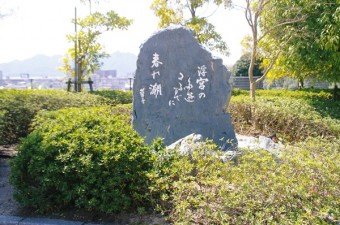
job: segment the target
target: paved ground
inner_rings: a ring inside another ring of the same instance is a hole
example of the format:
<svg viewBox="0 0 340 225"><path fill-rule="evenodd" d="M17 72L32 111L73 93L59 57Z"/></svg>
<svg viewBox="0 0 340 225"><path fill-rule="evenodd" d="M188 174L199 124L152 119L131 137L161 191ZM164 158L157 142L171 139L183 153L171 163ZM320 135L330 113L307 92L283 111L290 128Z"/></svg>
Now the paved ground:
<svg viewBox="0 0 340 225"><path fill-rule="evenodd" d="M43 218L28 218L13 216L1 216L0 214L0 225L96 225L92 223L86 223L79 221L74 221L62 220Z"/></svg>
<svg viewBox="0 0 340 225"><path fill-rule="evenodd" d="M20 208L19 204L15 202L12 196L13 190L12 186L9 184L8 177L9 170L8 159L2 158L0 158L0 215L16 215L20 212Z"/></svg>

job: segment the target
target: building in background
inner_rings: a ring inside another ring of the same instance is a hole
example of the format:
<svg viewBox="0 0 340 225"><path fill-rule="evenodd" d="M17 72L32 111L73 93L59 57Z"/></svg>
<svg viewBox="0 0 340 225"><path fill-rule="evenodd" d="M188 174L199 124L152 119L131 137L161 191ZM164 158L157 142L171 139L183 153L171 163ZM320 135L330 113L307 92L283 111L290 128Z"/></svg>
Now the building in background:
<svg viewBox="0 0 340 225"><path fill-rule="evenodd" d="M70 77L50 77L46 75L34 75L27 73L22 73L16 76L5 76L1 70L0 73L0 89L6 88L19 89L62 89L67 90L67 85L66 83ZM93 82L93 89L96 90L108 89L109 90L131 90L133 83L133 78L131 73L125 77L117 77L117 70L97 70L94 74L90 75L91 79ZM83 87L89 91L89 85L84 83ZM73 80L73 77L70 78Z"/></svg>
<svg viewBox="0 0 340 225"><path fill-rule="evenodd" d="M115 70L97 70L90 76L92 81L93 81L93 86L94 90L104 89L115 90L128 90L130 89L129 85L130 81L129 78L123 78L117 77L117 71Z"/></svg>

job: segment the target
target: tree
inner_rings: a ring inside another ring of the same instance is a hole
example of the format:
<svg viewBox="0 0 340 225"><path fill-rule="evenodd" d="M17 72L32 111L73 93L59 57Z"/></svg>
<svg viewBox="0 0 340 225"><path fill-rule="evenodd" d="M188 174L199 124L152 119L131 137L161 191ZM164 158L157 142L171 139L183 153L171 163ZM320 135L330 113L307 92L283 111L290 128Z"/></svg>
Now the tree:
<svg viewBox="0 0 340 225"><path fill-rule="evenodd" d="M267 21L273 23L284 20L288 17L296 17L303 13L306 15L306 19L300 23L284 24L278 32L273 32L269 34L266 41L271 50L277 51L277 44L284 42L288 44L280 49L281 52L280 59L277 64L277 69L273 71L272 77L278 77L277 71L286 71L286 75L298 78L302 80L308 77L312 77L331 82L340 82L340 4L339 0L300 0L290 1L300 6L301 11L296 11L286 10L289 6L287 1L279 0L275 0L275 7L271 7L264 16Z"/></svg>
<svg viewBox="0 0 340 225"><path fill-rule="evenodd" d="M250 64L250 54L248 53L246 53L242 55L239 60L237 60L233 67L233 72L234 76L238 77L243 76L249 77L248 73L248 69ZM262 71L260 67L262 61L259 59L257 59L255 63L254 70L254 76L256 77L260 77L263 75Z"/></svg>
<svg viewBox="0 0 340 225"><path fill-rule="evenodd" d="M276 0L245 0L246 5L244 9L246 19L251 29L252 33L251 53L249 66L248 71L250 86L250 96L254 102L255 100L255 94L256 86L259 82L263 81L275 63L280 53L281 48L286 45L286 42L282 42L276 47L277 51L261 51L261 56L259 53L259 49L263 45L262 43L266 36L281 29L282 26L289 24L298 23L303 21L306 19L306 15L302 13L296 17L289 17L282 20L268 23L268 22L263 15L266 14L267 16L267 11L276 6L275 5ZM255 63L258 58L261 58L267 62L266 66L261 77L255 80L254 75ZM301 10L301 7L293 4L293 0L289 0L290 4L290 8L286 8L286 10L299 11ZM263 50L265 50L267 46L263 46Z"/></svg>
<svg viewBox="0 0 340 225"><path fill-rule="evenodd" d="M217 7L224 2L225 7L229 6L232 0L164 0L154 0L150 8L154 10L156 16L160 18L159 27L165 27L173 24L185 26L193 31L195 36L199 43L206 45L209 49L217 51L225 55L229 55L229 51L226 43L222 39L221 35L215 31L215 26L208 22L208 16L199 15L199 10L208 6L211 2Z"/></svg>
<svg viewBox="0 0 340 225"><path fill-rule="evenodd" d="M112 31L114 29L126 29L133 22L127 18L118 16L114 11L110 11L105 14L97 12L93 13L86 17L72 22L76 22L80 29L76 34L72 35L67 35L67 38L70 42L75 43L75 46L69 49L63 61L63 65L61 69L65 72L69 74L76 75L76 82L82 81L86 76L92 73L96 70L100 68L101 64L101 59L108 56L103 49L102 45L98 41L99 36L104 32L108 31ZM71 61L75 62L76 68L72 69ZM76 90L81 91L81 86L79 82Z"/></svg>

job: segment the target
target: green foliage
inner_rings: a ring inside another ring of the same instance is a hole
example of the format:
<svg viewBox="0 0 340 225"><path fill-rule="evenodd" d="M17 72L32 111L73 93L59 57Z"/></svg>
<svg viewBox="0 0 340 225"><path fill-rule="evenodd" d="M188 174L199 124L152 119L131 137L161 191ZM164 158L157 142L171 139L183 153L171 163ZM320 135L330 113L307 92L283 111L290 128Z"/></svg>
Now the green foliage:
<svg viewBox="0 0 340 225"><path fill-rule="evenodd" d="M44 211L57 210L65 207L80 208L105 213L122 212L130 210L135 210L139 207L147 207L150 203L148 187L149 183L147 173L152 169L153 157L150 148L144 144L144 140L133 130L129 122L130 118L129 113L126 113L130 106L117 106L113 108L106 107L100 108L82 108L64 109L52 112L43 112L39 113L34 123L35 129L20 145L17 156L11 160L11 171L10 180L15 188L14 197L24 206L32 207Z"/></svg>
<svg viewBox="0 0 340 225"><path fill-rule="evenodd" d="M338 186L340 179L340 140L330 143L320 139L312 140L299 144L283 150L280 155L274 156L266 151L258 151L242 150L239 154L238 161L223 163L218 157L221 153L208 143L195 151L191 156L179 156L175 153L165 153L162 157L169 160L163 160L167 165L158 173L159 177L155 176L158 182L154 189L162 192L163 200L169 204L163 204L163 210L168 211L172 224L321 224L336 223L340 218L340 190Z"/></svg>
<svg viewBox="0 0 340 225"><path fill-rule="evenodd" d="M66 73L69 74L75 75L74 70L72 66L76 60L78 73L77 74L80 80L83 80L85 76L90 74L99 69L102 63L101 59L106 57L109 55L103 50L103 46L98 42L99 37L105 32L114 30L115 29L119 29L123 30L127 28L133 22L124 17L120 17L118 14L113 11L110 11L105 14L100 13L96 12L84 18L80 18L77 20L77 24L80 28L76 35L68 35L67 37L70 42L78 44L74 47L70 48L63 61L63 65L60 69ZM77 55L75 55L75 50L77 51Z"/></svg>
<svg viewBox="0 0 340 225"><path fill-rule="evenodd" d="M340 117L339 113L340 109L340 102L331 100L332 95L330 91L319 91L315 90L305 91L277 91L272 90L268 91L258 91L258 102L253 102L247 98L248 94L244 91L239 93L233 92L234 96L231 99L228 110L230 111L236 132L245 134L254 133L262 133L267 135L275 131L286 141L291 142L302 141L309 137L316 137L321 136L330 140L340 137Z"/></svg>
<svg viewBox="0 0 340 225"><path fill-rule="evenodd" d="M64 91L48 90L9 90L0 90L0 145L7 144L13 144L18 142L20 138L27 136L30 126L30 124L35 115L41 110L56 110L62 108L75 107L98 106L108 104L113 104L110 100L103 97L82 93L75 94Z"/></svg>
<svg viewBox="0 0 340 225"><path fill-rule="evenodd" d="M132 103L133 96L132 95L132 91L113 90L101 90L99 91L95 91L91 93L97 95L110 99L114 104L127 104Z"/></svg>
<svg viewBox="0 0 340 225"><path fill-rule="evenodd" d="M250 63L250 55L248 54L243 54L240 59L236 61L236 62L233 67L233 75L238 77L240 76L244 76L248 77L248 71ZM260 68L261 60L256 60L254 67L254 76L255 76L259 77L263 75L263 73L261 69Z"/></svg>
<svg viewBox="0 0 340 225"><path fill-rule="evenodd" d="M220 6L223 2L225 7L230 6L231 1L227 0L224 1L220 0L216 0L212 1L208 0L192 0L188 1L178 0L154 0L151 6L151 8L155 13L156 16L160 18L159 27L165 27L173 24L180 25L184 26L192 30L197 39L199 43L206 45L210 50L216 50L225 55L229 55L229 50L226 43L221 39L221 35L215 31L215 26L207 21L208 16L200 15L199 14L200 9L204 9L206 10L210 3Z"/></svg>
<svg viewBox="0 0 340 225"><path fill-rule="evenodd" d="M340 53L339 49L340 37L340 5L338 0L299 0L293 1L279 0L277 1L271 1L263 16L262 28L271 27L275 24L281 24L275 31L270 33L266 38L267 52L273 52L280 51L281 55L277 63L276 74L281 73L281 75L289 76L301 79L311 77L332 82L338 82L340 79L339 71L340 67ZM282 21L289 21L293 21L289 23L282 23ZM302 18L297 21L296 18ZM285 45L280 44L285 42Z"/></svg>
<svg viewBox="0 0 340 225"><path fill-rule="evenodd" d="M244 96L248 95L249 97L249 91L237 88L233 88L232 91L231 95L234 96L242 95Z"/></svg>
<svg viewBox="0 0 340 225"><path fill-rule="evenodd" d="M317 99L326 101L332 99L332 90L330 89L316 89L310 88L312 89L294 90L258 90L258 95L261 97L278 97L294 99L313 100ZM245 90L235 89L236 90L232 90L233 95L242 95L244 96L249 95L249 91Z"/></svg>
<svg viewBox="0 0 340 225"><path fill-rule="evenodd" d="M144 213L144 209L157 209L166 213L173 224L336 224L340 219L340 190L337 186L340 182L340 114L340 101L331 101L332 95L330 90L278 91L259 91L257 103L251 102L248 91L234 89L229 108L237 132L243 133L255 128L262 133L277 131L278 135L291 144L275 154L264 151L251 151L244 149L239 150L237 160L225 163L221 161L222 152L214 145L208 142L194 150L191 155L181 155L177 152L166 150L160 138L148 147L141 138L131 127L131 104L96 108L70 108L48 112L65 106L61 99L74 99L68 101L68 107L77 99L74 105L78 107L83 100L87 104L106 104L109 98L111 103L131 101L130 92L102 91L95 93L100 96L52 91L48 92L7 90L0 92L4 97L0 99L1 103L11 102L15 109L27 108L18 105L36 104L40 111L33 121L34 131L22 141L18 149L18 156L12 159L10 180L15 188L15 198L24 206L34 207L42 211L51 211L69 207L107 213L132 212ZM3 108L0 112L0 118L6 114ZM24 113L18 110L10 113ZM254 120L256 126L251 125Z"/></svg>

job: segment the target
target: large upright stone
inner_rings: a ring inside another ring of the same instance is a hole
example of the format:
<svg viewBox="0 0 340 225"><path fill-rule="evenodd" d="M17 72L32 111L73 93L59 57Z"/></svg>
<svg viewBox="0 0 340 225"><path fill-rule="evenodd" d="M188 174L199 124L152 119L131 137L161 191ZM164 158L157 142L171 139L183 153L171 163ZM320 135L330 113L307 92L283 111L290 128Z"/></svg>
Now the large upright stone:
<svg viewBox="0 0 340 225"><path fill-rule="evenodd" d="M137 62L137 69L133 86L133 125L136 131L145 138L148 143L158 137L164 138L164 143L168 145L192 133L202 134L203 138L211 139L225 150L231 146L230 140L233 144L237 143L229 114L224 111L229 102L231 93L231 88L229 84L230 73L223 64L221 59L213 58L210 52L204 49L197 41L190 30L180 27L163 29L150 37L141 47Z"/></svg>

